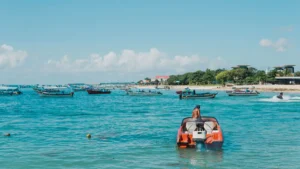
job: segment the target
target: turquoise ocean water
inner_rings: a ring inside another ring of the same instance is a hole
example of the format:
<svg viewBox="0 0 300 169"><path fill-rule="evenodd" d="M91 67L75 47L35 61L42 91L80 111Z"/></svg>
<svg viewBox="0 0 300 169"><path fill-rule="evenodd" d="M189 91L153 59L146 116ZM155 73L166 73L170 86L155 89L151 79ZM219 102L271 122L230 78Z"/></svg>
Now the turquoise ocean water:
<svg viewBox="0 0 300 169"><path fill-rule="evenodd" d="M0 96L0 169L28 169L41 168L45 169L82 168L96 169L101 168L212 168L220 169L225 168L231 169L238 168L300 168L300 94L287 94L286 99L281 102L272 97L277 93L263 93L257 97L228 97L224 92L220 92L215 99L203 100L179 100L174 91L162 91L165 95L157 97L138 97L128 96L122 91L113 91L111 95L89 95L85 92L76 92L74 98L40 98L33 90L25 89L23 95L8 97ZM201 104L201 114L216 117L221 125L225 139L222 151L209 151L201 149L176 149L176 137L178 128L183 118L191 115L192 110L196 104ZM86 133L91 133L92 139L86 139ZM6 133L11 133L10 137L2 136Z"/></svg>

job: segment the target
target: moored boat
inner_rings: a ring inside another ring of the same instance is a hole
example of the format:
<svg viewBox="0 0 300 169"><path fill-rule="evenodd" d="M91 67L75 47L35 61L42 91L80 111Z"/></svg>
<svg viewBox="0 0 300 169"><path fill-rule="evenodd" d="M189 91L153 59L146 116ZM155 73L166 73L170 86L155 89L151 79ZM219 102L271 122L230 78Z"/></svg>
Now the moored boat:
<svg viewBox="0 0 300 169"><path fill-rule="evenodd" d="M215 98L218 93L204 92L203 93L187 94L181 94L179 95L179 99L204 99L211 98Z"/></svg>
<svg viewBox="0 0 300 169"><path fill-rule="evenodd" d="M187 87L188 88L186 88L183 90L176 91L176 94L191 94L193 91Z"/></svg>
<svg viewBox="0 0 300 169"><path fill-rule="evenodd" d="M19 95L23 93L19 90L19 88L17 87L12 87L0 86L0 95Z"/></svg>
<svg viewBox="0 0 300 169"><path fill-rule="evenodd" d="M160 90L170 90L170 87L168 86L164 86L162 87L156 86L155 89Z"/></svg>
<svg viewBox="0 0 300 169"><path fill-rule="evenodd" d="M108 89L100 88L90 88L88 89L87 90L88 94L109 94L112 92Z"/></svg>
<svg viewBox="0 0 300 169"><path fill-rule="evenodd" d="M194 148L199 144L203 145L205 148L214 150L218 150L222 149L223 141L224 141L221 127L218 122L216 118L212 117L204 116L202 117L197 119L189 117L183 119L181 124L178 130L177 139L177 144L179 148Z"/></svg>
<svg viewBox="0 0 300 169"><path fill-rule="evenodd" d="M159 96L163 94L159 91L151 89L150 90L146 90L142 89L143 90L138 89L140 90L134 90L131 89L127 90L127 95L134 96Z"/></svg>
<svg viewBox="0 0 300 169"><path fill-rule="evenodd" d="M227 96L258 96L260 93L257 91L256 91L254 87L250 88L246 87L242 87L238 88L237 87L233 87L232 90L233 91L227 91L225 92L229 95Z"/></svg>
<svg viewBox="0 0 300 169"><path fill-rule="evenodd" d="M73 88L67 87L61 87L51 86L49 87L44 87L38 91L38 94L42 97L73 97L74 93L72 89Z"/></svg>
<svg viewBox="0 0 300 169"><path fill-rule="evenodd" d="M177 90L177 94L179 94L179 99L200 99L215 98L218 93L208 92L204 92L198 93L197 94L195 90L193 90L187 89L189 90L180 91L182 92L178 91Z"/></svg>
<svg viewBox="0 0 300 169"><path fill-rule="evenodd" d="M74 92L85 91L89 88L89 86L83 83L69 83L68 85L72 88Z"/></svg>

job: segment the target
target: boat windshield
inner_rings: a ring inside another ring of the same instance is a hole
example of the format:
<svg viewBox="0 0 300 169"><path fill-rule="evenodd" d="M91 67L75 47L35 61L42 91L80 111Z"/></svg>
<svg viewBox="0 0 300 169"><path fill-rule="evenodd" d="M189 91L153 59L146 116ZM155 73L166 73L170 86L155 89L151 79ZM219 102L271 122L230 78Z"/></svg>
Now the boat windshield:
<svg viewBox="0 0 300 169"><path fill-rule="evenodd" d="M202 129L206 131L206 132L210 134L211 133L214 131L218 131L218 128L219 124L215 118L213 117L203 117L200 119L195 119L188 117L190 118L187 118L183 119L182 124L182 129L184 132L193 133L193 131L201 130Z"/></svg>
<svg viewBox="0 0 300 169"><path fill-rule="evenodd" d="M207 122L208 121L217 122L218 125L218 122L216 118L207 116L201 116L201 121ZM183 125L187 122L195 122L198 120L191 117L187 117L183 119L181 125Z"/></svg>

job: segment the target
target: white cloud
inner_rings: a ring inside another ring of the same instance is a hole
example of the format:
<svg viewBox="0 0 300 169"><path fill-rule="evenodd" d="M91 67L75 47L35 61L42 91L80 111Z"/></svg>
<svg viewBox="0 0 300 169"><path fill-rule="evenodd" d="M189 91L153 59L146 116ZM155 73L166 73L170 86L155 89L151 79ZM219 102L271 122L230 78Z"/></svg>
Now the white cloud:
<svg viewBox="0 0 300 169"><path fill-rule="evenodd" d="M259 44L264 47L267 47L272 46L272 41L267 39L262 39Z"/></svg>
<svg viewBox="0 0 300 169"><path fill-rule="evenodd" d="M88 57L79 59L71 59L68 55L64 56L59 60L48 60L46 69L49 71L72 72L107 72L130 73L141 73L145 72L162 73L182 73L188 71L193 71L201 69L211 68L215 68L219 65L223 66L225 62L220 58L216 58L210 59L206 57L201 57L198 55L194 55L188 56L178 55L171 57L166 54L161 52L155 48L151 48L148 52L137 52L133 50L124 50L119 54L114 52L110 52L106 55L102 56L98 54L92 54ZM211 63L217 61L219 63Z"/></svg>
<svg viewBox="0 0 300 169"><path fill-rule="evenodd" d="M4 44L0 46L0 69L7 68L13 68L23 63L27 56L27 52L26 51L16 50L11 46Z"/></svg>
<svg viewBox="0 0 300 169"><path fill-rule="evenodd" d="M279 52L283 52L286 51L287 47L288 47L288 43L287 39L283 38L282 38L278 39L279 40L273 42L272 40L266 39L261 39L259 43L261 45L259 46L265 47L269 47L273 48L277 51Z"/></svg>

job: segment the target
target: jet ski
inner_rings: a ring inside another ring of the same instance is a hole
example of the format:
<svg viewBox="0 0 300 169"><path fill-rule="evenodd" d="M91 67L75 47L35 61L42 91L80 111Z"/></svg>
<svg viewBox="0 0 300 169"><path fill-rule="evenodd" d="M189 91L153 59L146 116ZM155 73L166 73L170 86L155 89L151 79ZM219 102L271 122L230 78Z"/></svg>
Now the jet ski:
<svg viewBox="0 0 300 169"><path fill-rule="evenodd" d="M280 95L278 95L277 97L278 99L282 99L284 98Z"/></svg>
<svg viewBox="0 0 300 169"><path fill-rule="evenodd" d="M283 99L283 93L281 93L276 97L279 99Z"/></svg>

